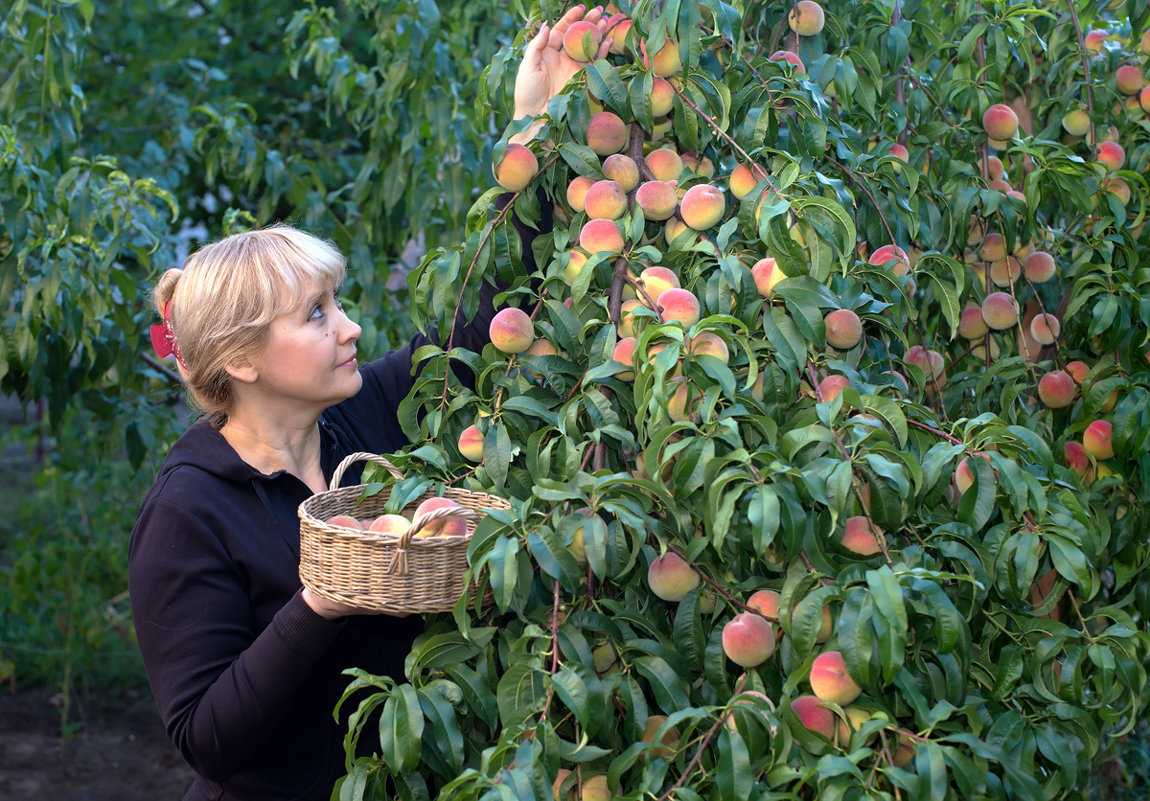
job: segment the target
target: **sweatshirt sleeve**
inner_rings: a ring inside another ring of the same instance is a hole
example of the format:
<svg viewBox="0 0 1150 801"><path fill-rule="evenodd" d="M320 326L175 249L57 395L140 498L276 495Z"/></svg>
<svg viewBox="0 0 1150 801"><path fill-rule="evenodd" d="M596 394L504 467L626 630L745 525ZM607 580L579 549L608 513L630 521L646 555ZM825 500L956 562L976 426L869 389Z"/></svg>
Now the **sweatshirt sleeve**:
<svg viewBox="0 0 1150 801"><path fill-rule="evenodd" d="M129 557L131 597L139 648L168 736L189 764L208 780L223 781L240 770L299 701L298 692L315 665L344 626L346 621L328 621L311 610L297 590L264 630L258 633L245 578L214 533L192 512L164 499L153 499L142 510L133 533Z"/></svg>

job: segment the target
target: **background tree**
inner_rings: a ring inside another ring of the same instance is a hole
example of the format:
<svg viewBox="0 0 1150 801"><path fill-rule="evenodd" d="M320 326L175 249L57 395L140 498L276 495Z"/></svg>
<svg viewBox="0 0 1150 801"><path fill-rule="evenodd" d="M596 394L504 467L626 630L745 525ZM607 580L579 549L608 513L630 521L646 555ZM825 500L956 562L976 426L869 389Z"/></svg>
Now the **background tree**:
<svg viewBox="0 0 1150 801"><path fill-rule="evenodd" d="M427 347L430 364L402 411L414 447L394 457L409 476L394 496L409 497L439 481L507 496L513 512L494 512L471 539L471 558L493 605L436 619L408 659L406 683L358 674L347 695L357 711L348 740L378 739L378 758L351 762L340 798L871 798L1038 799L1079 797L1100 750L1144 719L1147 699L1147 472L1150 468L1150 315L1144 254L1148 102L1143 108L1145 6L811 2L790 4L624 3L611 56L590 64L550 106L528 154L507 141L531 121L514 121L492 153L500 183L474 203L464 241L429 254L413 286L421 325L473 304L478 283L496 274L508 283L506 322L482 354ZM540 191L555 206L556 224L533 243L538 271L525 270L512 220L538 221ZM509 91L496 80L520 43L496 56L487 83L498 103ZM447 356L467 362L478 378L470 390L445 371ZM382 710L379 732L362 729L368 709ZM503 190L517 193L506 209L494 203Z"/></svg>

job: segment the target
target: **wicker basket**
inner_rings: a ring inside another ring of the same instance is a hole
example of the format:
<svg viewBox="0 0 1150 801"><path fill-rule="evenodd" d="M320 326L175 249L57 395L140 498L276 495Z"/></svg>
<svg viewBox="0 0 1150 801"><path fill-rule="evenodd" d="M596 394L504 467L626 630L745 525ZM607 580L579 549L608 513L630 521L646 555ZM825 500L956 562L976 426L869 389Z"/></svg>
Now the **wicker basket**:
<svg viewBox="0 0 1150 801"><path fill-rule="evenodd" d="M383 466L398 480L404 477L385 457L368 453L354 453L345 458L333 473L329 490L315 494L300 504L300 579L307 588L324 598L358 608L396 614L451 611L465 591L463 580L468 567L467 553L472 532L488 510L511 508L506 498L448 487L443 495L456 501L461 508L438 509L414 518L406 534L400 535L351 529L324 522L334 516L349 513L362 520L382 514L392 490L390 486L360 501L366 485L338 487L345 470L356 461L369 461ZM467 518L466 536L437 536L418 538L411 536L429 522L451 515ZM410 518L419 503L435 495L428 491L403 510ZM485 606L493 602L489 587L478 605ZM469 589L472 604L476 604L474 583Z"/></svg>

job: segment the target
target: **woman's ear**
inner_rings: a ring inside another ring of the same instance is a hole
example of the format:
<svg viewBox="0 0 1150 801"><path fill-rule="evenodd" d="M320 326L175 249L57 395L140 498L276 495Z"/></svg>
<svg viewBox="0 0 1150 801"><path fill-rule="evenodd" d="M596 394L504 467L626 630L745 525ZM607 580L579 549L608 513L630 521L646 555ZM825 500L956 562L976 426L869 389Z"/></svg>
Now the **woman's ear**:
<svg viewBox="0 0 1150 801"><path fill-rule="evenodd" d="M233 379L239 382L249 384L255 383L258 377L258 370L250 359L247 356L234 359L227 364L226 371Z"/></svg>

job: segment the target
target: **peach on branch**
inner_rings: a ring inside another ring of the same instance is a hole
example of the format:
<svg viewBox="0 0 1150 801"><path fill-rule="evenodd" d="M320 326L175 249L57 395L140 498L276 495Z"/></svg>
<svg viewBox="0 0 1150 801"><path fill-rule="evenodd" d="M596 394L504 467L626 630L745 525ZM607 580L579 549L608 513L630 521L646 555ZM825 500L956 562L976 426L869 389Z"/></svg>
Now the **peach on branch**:
<svg viewBox="0 0 1150 801"><path fill-rule="evenodd" d="M764 663L775 652L776 642L774 630L766 618L754 613L740 612L724 625L721 636L722 646L725 654L734 663L745 668L754 668Z"/></svg>
<svg viewBox="0 0 1150 801"><path fill-rule="evenodd" d="M700 583L699 574L684 560L674 552L667 552L653 560L648 569L648 584L652 592L664 601L678 602Z"/></svg>
<svg viewBox="0 0 1150 801"><path fill-rule="evenodd" d="M868 257L868 263L874 266L888 266L898 276L905 275L910 272L910 260L906 250L892 243L878 248Z"/></svg>
<svg viewBox="0 0 1150 801"><path fill-rule="evenodd" d="M653 57L648 57L646 41L641 42L641 54L643 66L651 71L655 76L667 78L681 71L682 65L678 44L675 40L667 38Z"/></svg>
<svg viewBox="0 0 1150 801"><path fill-rule="evenodd" d="M779 267L775 258L771 257L764 257L756 262L751 269L752 276L759 294L763 298L770 297L776 284L786 277Z"/></svg>
<svg viewBox="0 0 1150 801"><path fill-rule="evenodd" d="M1080 385L1084 383L1090 371L1090 367L1084 362L1080 360L1074 360L1065 364L1065 369L1074 380L1076 384Z"/></svg>
<svg viewBox="0 0 1150 801"><path fill-rule="evenodd" d="M847 518L842 539L842 544L846 549L863 556L871 556L882 552L886 540L882 529L872 522L865 516L860 515Z"/></svg>
<svg viewBox="0 0 1150 801"><path fill-rule="evenodd" d="M411 521L402 514L385 513L378 516L371 521L365 528L370 532L398 535L402 535L409 529Z"/></svg>
<svg viewBox="0 0 1150 801"><path fill-rule="evenodd" d="M996 156L991 155L986 158L979 161L989 179L994 180L999 180L1003 178L1005 174L1004 164L1000 158Z"/></svg>
<svg viewBox="0 0 1150 801"><path fill-rule="evenodd" d="M765 169L757 164L750 166L740 162L732 171L728 184L730 191L735 198L741 200L751 192L759 182L767 178L767 173Z"/></svg>
<svg viewBox="0 0 1150 801"><path fill-rule="evenodd" d="M659 311L664 321L677 320L685 329L689 329L699 321L701 314L701 306L696 296L688 290L680 288L670 288L661 293L656 300Z"/></svg>
<svg viewBox="0 0 1150 801"><path fill-rule="evenodd" d="M1150 85L1146 85L1139 93L1138 97L1139 101L1139 105L1144 112L1150 113Z"/></svg>
<svg viewBox="0 0 1150 801"><path fill-rule="evenodd" d="M827 344L839 350L848 350L858 345L862 337L862 323L857 313L850 309L837 309L828 313L824 318Z"/></svg>
<svg viewBox="0 0 1150 801"><path fill-rule="evenodd" d="M538 172L538 161L534 153L526 146L516 143L511 143L507 147L499 163L494 170L494 175L498 184L505 189L512 192L518 192L528 186Z"/></svg>
<svg viewBox="0 0 1150 801"><path fill-rule="evenodd" d="M991 292L984 300L982 304L982 313L984 320L989 327L995 330L1004 330L1012 327L1018 322L1019 316L1018 304L1010 294L1003 292Z"/></svg>
<svg viewBox="0 0 1150 801"><path fill-rule="evenodd" d="M674 88L669 81L661 77L654 77L650 94L652 117L662 117L667 115L672 111L675 94Z"/></svg>
<svg viewBox="0 0 1150 801"><path fill-rule="evenodd" d="M1026 257L1023 263L1023 275L1033 283L1043 283L1050 280L1056 275L1057 265L1052 255L1046 252L1035 250Z"/></svg>
<svg viewBox="0 0 1150 801"><path fill-rule="evenodd" d="M667 403L667 415L674 422L697 421L700 398L690 382L680 376L672 379L670 383L673 389Z"/></svg>
<svg viewBox="0 0 1150 801"><path fill-rule="evenodd" d="M1094 478L1094 470L1087 451L1081 443L1069 441L1064 444L1064 454L1067 465L1073 470L1087 483L1091 483Z"/></svg>
<svg viewBox="0 0 1150 801"><path fill-rule="evenodd" d="M594 60L601 42L601 34L597 25L581 20L570 24L563 38L563 51L573 60L580 63L586 63Z"/></svg>
<svg viewBox="0 0 1150 801"><path fill-rule="evenodd" d="M755 592L749 597L746 603L749 608L757 612L772 622L777 622L779 618L779 607L781 603L781 594L777 591L769 589L762 589Z"/></svg>
<svg viewBox="0 0 1150 801"><path fill-rule="evenodd" d="M680 735L675 727L670 727L659 741L660 745L653 748L650 752L652 756L667 758L672 757L679 747L680 741ZM649 745L654 743L656 735L666 722L668 716L656 714L648 716L642 737L641 742Z"/></svg>
<svg viewBox="0 0 1150 801"><path fill-rule="evenodd" d="M617 327L617 335L621 337L625 337L629 336L634 337L636 333L635 323L636 317L633 310L642 305L641 301L636 298L634 298L623 301L620 313L620 321Z"/></svg>
<svg viewBox="0 0 1150 801"><path fill-rule="evenodd" d="M1125 162L1125 153L1123 147L1116 142L1110 141L1103 141L1098 143L1095 153L1096 159L1099 163L1103 164L1109 171L1116 171L1122 168Z"/></svg>
<svg viewBox="0 0 1150 801"><path fill-rule="evenodd" d="M568 286L573 286L582 274L588 263L588 255L584 252L578 249L572 249L569 253L569 258L564 270L564 279Z"/></svg>
<svg viewBox="0 0 1150 801"><path fill-rule="evenodd" d="M585 197L585 211L590 219L618 220L627 211L627 195L620 183L613 180L605 179L596 182L589 188Z"/></svg>
<svg viewBox="0 0 1150 801"><path fill-rule="evenodd" d="M776 62L784 62L792 66L797 73L806 73L805 66L798 54L790 50L781 49L773 52L768 56L768 60Z"/></svg>
<svg viewBox="0 0 1150 801"><path fill-rule="evenodd" d="M920 345L909 347L904 356L904 360L907 364L916 366L923 371L928 385L932 383L932 380L944 375L945 365L942 354L932 349L928 349Z"/></svg>
<svg viewBox="0 0 1150 801"><path fill-rule="evenodd" d="M1086 110L1080 108L1076 108L1066 113L1062 118L1061 123L1064 130L1072 136L1078 137L1083 136L1089 132L1091 124L1091 120Z"/></svg>
<svg viewBox="0 0 1150 801"><path fill-rule="evenodd" d="M1109 31L1102 29L1093 29L1085 34L1084 39L1085 50L1090 55L1097 55L1101 53L1104 47L1104 43L1109 39Z"/></svg>
<svg viewBox="0 0 1150 801"><path fill-rule="evenodd" d="M618 55L624 55L627 51L628 40L632 37L632 20L628 18L624 17L616 23L608 28L606 36L611 42L609 49L610 53Z"/></svg>
<svg viewBox="0 0 1150 801"><path fill-rule="evenodd" d="M664 238L668 246L673 246L677 249L684 247L694 233L683 221L676 217L672 216L666 222L664 230Z"/></svg>
<svg viewBox="0 0 1150 801"><path fill-rule="evenodd" d="M710 158L706 156L700 157L696 152L686 152L681 156L684 167L697 175L708 178L713 177L715 170L714 164Z"/></svg>
<svg viewBox="0 0 1150 801"><path fill-rule="evenodd" d="M505 354L517 354L526 351L535 340L534 327L530 317L520 309L512 307L507 307L496 313L489 324L489 334L490 340L494 346Z"/></svg>
<svg viewBox="0 0 1150 801"><path fill-rule="evenodd" d="M1064 370L1052 370L1041 377L1038 382L1037 392L1040 399L1046 407L1054 409L1063 408L1071 404L1075 396L1077 387L1071 375Z"/></svg>
<svg viewBox="0 0 1150 801"><path fill-rule="evenodd" d="M585 211L585 198L591 186L596 183L596 179L590 176L576 176L568 185L566 192L566 198L568 206L577 213Z"/></svg>
<svg viewBox="0 0 1150 801"><path fill-rule="evenodd" d="M819 34L823 29L825 22L825 16L823 8L814 0L800 0L792 8L788 15L788 24L791 30L800 36L814 36Z"/></svg>
<svg viewBox="0 0 1150 801"><path fill-rule="evenodd" d="M1019 122L1017 115L1011 107L1005 104L999 103L991 106L985 111L982 118L984 131L990 139L1001 141L1009 140L1015 136L1018 130Z"/></svg>
<svg viewBox="0 0 1150 801"><path fill-rule="evenodd" d="M418 538L433 536L462 536L467 534L467 518L459 515L451 515L437 518L424 525L413 535ZM443 497L434 497L423 500L416 508L412 522L417 518L430 512L441 509L466 509L460 504L451 498Z"/></svg>
<svg viewBox="0 0 1150 801"><path fill-rule="evenodd" d="M694 357L706 355L713 357L726 364L729 360L729 349L726 343L717 333L705 331L697 334L691 339L688 346L690 354Z"/></svg>
<svg viewBox="0 0 1150 801"><path fill-rule="evenodd" d="M612 359L625 365L633 365L633 359L637 341L634 336L626 336L617 341L612 353ZM621 381L629 382L634 380L635 376L633 369L620 369L613 375Z"/></svg>
<svg viewBox="0 0 1150 801"><path fill-rule="evenodd" d="M677 288L681 286L679 279L673 271L668 268L656 265L652 265L643 269L638 276L638 283L646 297L650 298L652 303L656 301L661 294L668 289ZM640 300L648 305L640 293Z"/></svg>
<svg viewBox="0 0 1150 801"><path fill-rule="evenodd" d="M1060 322L1053 314L1045 313L1039 313L1032 318L1029 326L1031 337L1038 343L1042 345L1050 345L1056 341L1060 333Z"/></svg>
<svg viewBox="0 0 1150 801"><path fill-rule="evenodd" d="M813 661L810 672L809 679L812 691L819 700L840 705L851 704L861 693L861 689L848 672L843 655L840 650L831 650L818 654Z"/></svg>
<svg viewBox="0 0 1150 801"><path fill-rule="evenodd" d="M637 187L639 182L639 171L636 162L629 156L619 153L614 153L605 158L602 165L602 170L606 178L618 182L625 193L629 193Z"/></svg>
<svg viewBox="0 0 1150 801"><path fill-rule="evenodd" d="M992 283L999 287L1005 288L1010 286L1022 275L1022 264L1015 256L1009 255L1002 259L991 263L989 267L989 273Z"/></svg>
<svg viewBox="0 0 1150 801"><path fill-rule="evenodd" d="M909 151L905 145L896 142L889 149L889 155L904 163L908 161L909 157ZM901 169L899 165L895 165L896 172Z"/></svg>
<svg viewBox="0 0 1150 801"><path fill-rule="evenodd" d="M872 718L872 714L869 710L854 706L843 707L844 718L838 718L836 722L836 738L839 745L845 747L849 745L852 733L860 731L863 725Z"/></svg>
<svg viewBox="0 0 1150 801"><path fill-rule="evenodd" d="M592 219L585 223L580 231L579 246L589 254L604 252L612 254L620 254L625 246L623 236L615 221L603 219Z"/></svg>
<svg viewBox="0 0 1150 801"><path fill-rule="evenodd" d="M1102 184L1103 188L1107 193L1115 195L1123 205L1127 205L1131 197L1131 191L1129 186L1125 180L1119 177L1110 177Z"/></svg>
<svg viewBox="0 0 1150 801"><path fill-rule="evenodd" d="M841 392L845 388L850 386L850 380L845 376L837 374L833 374L821 380L818 385L818 395L823 402L832 402Z"/></svg>
<svg viewBox="0 0 1150 801"><path fill-rule="evenodd" d="M681 157L677 151L669 147L664 147L653 150L645 156L647 166L655 180L666 182L678 181L683 168L683 163Z"/></svg>
<svg viewBox="0 0 1150 801"><path fill-rule="evenodd" d="M989 343L989 350L990 360L998 360L1000 353L1000 347L997 340L992 337L988 337L972 348L970 353L975 359L985 362L988 349L987 343Z"/></svg>
<svg viewBox="0 0 1150 801"><path fill-rule="evenodd" d="M1112 424L1105 420L1095 420L1087 426L1082 436L1082 444L1085 451L1098 460L1111 459L1114 455L1112 440Z"/></svg>
<svg viewBox="0 0 1150 801"><path fill-rule="evenodd" d="M484 436L477 426L473 424L464 429L459 438L458 443L458 448L462 456L470 461L477 463L483 461L484 443Z"/></svg>
<svg viewBox="0 0 1150 801"><path fill-rule="evenodd" d="M691 228L698 231L703 231L711 228L721 220L725 211L725 202L722 190L712 184L698 184L689 188L684 195L680 203L680 214L684 222Z"/></svg>
<svg viewBox="0 0 1150 801"><path fill-rule="evenodd" d="M959 335L969 340L981 339L989 329L982 317L981 305L969 300L961 312L958 330Z"/></svg>
<svg viewBox="0 0 1150 801"><path fill-rule="evenodd" d="M1116 69L1115 74L1115 83L1116 87L1121 94L1129 96L1138 94L1144 85L1141 69L1137 66L1133 64L1123 64Z"/></svg>
<svg viewBox="0 0 1150 801"><path fill-rule="evenodd" d="M959 463L956 469L954 478L956 486L960 494L964 494L974 484L975 476L970 461L970 457L964 457ZM989 461L989 456L986 454L975 454L979 457Z"/></svg>
<svg viewBox="0 0 1150 801"><path fill-rule="evenodd" d="M608 110L591 115L587 132L587 144L593 152L601 156L605 156L620 152L626 145L629 139L629 131L627 126L621 118Z"/></svg>
<svg viewBox="0 0 1150 801"><path fill-rule="evenodd" d="M994 262L1004 259L1009 255L1006 246L1004 236L1000 233L991 231L987 233L984 237L978 251L978 255L983 261L990 262Z"/></svg>
<svg viewBox="0 0 1150 801"><path fill-rule="evenodd" d="M663 181L653 180L642 183L636 191L635 200L642 210L646 219L657 221L667 220L673 216L678 206L679 200L674 185Z"/></svg>
<svg viewBox="0 0 1150 801"><path fill-rule="evenodd" d="M816 695L801 695L792 700L790 707L802 726L808 730L821 735L829 740L834 737L836 726L836 717Z"/></svg>

